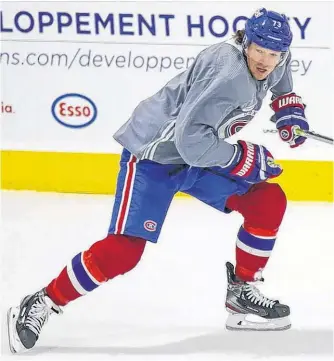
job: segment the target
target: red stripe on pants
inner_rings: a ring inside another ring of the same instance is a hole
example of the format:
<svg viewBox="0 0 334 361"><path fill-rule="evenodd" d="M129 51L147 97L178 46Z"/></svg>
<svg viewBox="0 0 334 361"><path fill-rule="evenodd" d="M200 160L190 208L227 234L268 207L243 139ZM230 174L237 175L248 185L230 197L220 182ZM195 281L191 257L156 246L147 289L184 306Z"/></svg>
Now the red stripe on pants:
<svg viewBox="0 0 334 361"><path fill-rule="evenodd" d="M120 205L119 216L117 220L116 229L116 234L121 234L125 220L126 212L129 200L129 196L131 188L132 180L134 173L134 169L135 165L134 164L136 161L136 157L132 155L127 165L128 168L125 180L125 189L124 187L121 203Z"/></svg>

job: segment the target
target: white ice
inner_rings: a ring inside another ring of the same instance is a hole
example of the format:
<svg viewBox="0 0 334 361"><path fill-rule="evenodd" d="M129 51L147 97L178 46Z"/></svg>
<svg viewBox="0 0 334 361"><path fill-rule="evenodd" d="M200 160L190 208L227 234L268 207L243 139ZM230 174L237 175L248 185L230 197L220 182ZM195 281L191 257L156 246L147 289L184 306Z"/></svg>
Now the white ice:
<svg viewBox="0 0 334 361"><path fill-rule="evenodd" d="M65 307L63 316L51 318L44 330L36 347L18 359L59 360L120 360L124 361L243 360L258 358L276 360L328 360L333 358L333 280L334 268L333 203L290 203L271 259L264 273L265 283L261 289L266 294L290 305L291 311L292 329L284 332L230 332L225 330L226 313L224 306L226 288L225 263L228 259L234 262L235 238L243 218L238 214L225 215L193 199L177 198L172 203L158 244L148 244L141 261L134 270L109 282L93 292ZM8 351L4 317L8 307L17 304L22 297L41 288L54 278L74 255L106 235L113 203L112 196L2 191L2 223L1 232L2 260L1 298L2 324L2 357L7 360L16 359Z"/></svg>

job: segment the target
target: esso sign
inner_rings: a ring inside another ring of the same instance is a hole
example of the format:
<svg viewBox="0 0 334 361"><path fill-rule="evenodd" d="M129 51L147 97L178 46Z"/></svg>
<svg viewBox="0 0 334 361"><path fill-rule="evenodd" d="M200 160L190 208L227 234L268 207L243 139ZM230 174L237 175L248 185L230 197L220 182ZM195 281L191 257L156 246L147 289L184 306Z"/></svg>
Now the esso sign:
<svg viewBox="0 0 334 361"><path fill-rule="evenodd" d="M74 128L81 128L86 127L95 121L97 114L97 108L93 101L86 96L80 94L74 93L68 93L56 98L52 105L51 110L54 118L61 124L67 127Z"/></svg>

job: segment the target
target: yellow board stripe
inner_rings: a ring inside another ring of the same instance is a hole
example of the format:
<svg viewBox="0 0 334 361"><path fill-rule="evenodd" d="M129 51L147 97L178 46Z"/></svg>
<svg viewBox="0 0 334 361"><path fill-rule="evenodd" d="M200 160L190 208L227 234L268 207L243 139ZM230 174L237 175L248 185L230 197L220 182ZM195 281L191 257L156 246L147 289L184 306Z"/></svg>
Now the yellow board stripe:
<svg viewBox="0 0 334 361"><path fill-rule="evenodd" d="M15 151L1 151L1 188L11 190L34 190L38 191L103 194L113 194L115 193L120 154L79 153L53 152ZM326 201L333 202L333 161L309 161L283 160L277 162L283 166L284 171L282 175L273 181L280 184L286 193L289 200L312 201Z"/></svg>

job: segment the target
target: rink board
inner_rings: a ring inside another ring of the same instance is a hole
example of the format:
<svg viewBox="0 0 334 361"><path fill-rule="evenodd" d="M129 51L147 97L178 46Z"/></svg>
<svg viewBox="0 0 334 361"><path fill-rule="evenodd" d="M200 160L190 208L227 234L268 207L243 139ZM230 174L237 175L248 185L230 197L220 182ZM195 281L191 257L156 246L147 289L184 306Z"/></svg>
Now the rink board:
<svg viewBox="0 0 334 361"><path fill-rule="evenodd" d="M121 146L112 136L129 118L140 102L154 94L171 79L191 66L198 54L208 46L229 40L236 30L244 28L246 19L264 4L257 1L206 1L183 1L121 1L105 2L88 1L82 2L43 2L42 8L34 2L4 2L1 11L1 67L3 75L0 102L2 163L2 188L9 189L104 194L114 194ZM324 104L332 104L332 85L325 70L332 68L332 4L328 2L302 2L275 2L275 10L289 15L293 38L290 68L293 78L294 89L307 105L306 114L312 130L325 135L333 134L332 108L324 110ZM270 118L273 114L269 94L263 101L260 111L246 127L233 126L238 132L225 141L234 144L241 139L267 147L276 159L281 159L285 171L276 181L280 183L291 200L333 201L333 158L331 145L309 140L301 147L292 149L281 141Z"/></svg>
<svg viewBox="0 0 334 361"><path fill-rule="evenodd" d="M120 154L82 153L52 152L12 151L1 151L2 189L13 190L31 190L51 192L109 194L115 193ZM284 173L274 181L279 183L286 193L289 200L304 201L324 201L333 202L333 162L327 161L282 160L278 162L283 166Z"/></svg>

